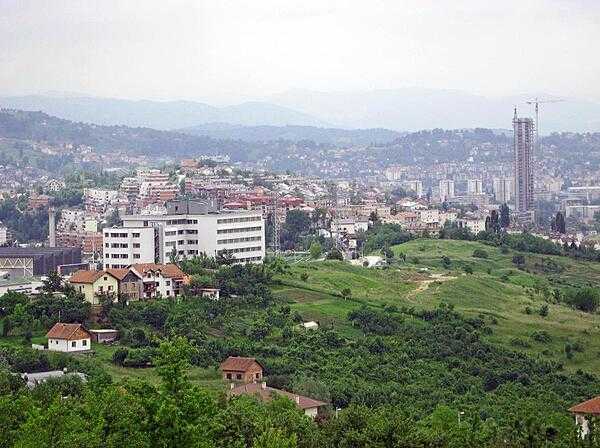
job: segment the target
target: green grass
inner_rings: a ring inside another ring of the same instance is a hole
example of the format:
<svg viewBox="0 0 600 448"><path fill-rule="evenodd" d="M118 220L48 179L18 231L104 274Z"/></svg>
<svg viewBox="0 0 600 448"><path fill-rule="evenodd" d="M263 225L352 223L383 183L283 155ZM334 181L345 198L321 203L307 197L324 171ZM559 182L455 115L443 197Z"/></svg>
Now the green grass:
<svg viewBox="0 0 600 448"><path fill-rule="evenodd" d="M334 261L301 263L292 266L290 274L278 277L280 284L274 288L275 294L287 300L294 311L298 311L305 320L314 319L337 328L349 335L357 332L347 322L348 312L365 304L382 308L387 305L410 306L419 309L433 308L444 302L454 305L456 310L469 316L483 317L492 326L493 334L485 337L495 343L547 359L559 360L570 370L580 369L593 370L600 368L600 315L580 312L564 305L554 303L547 291L557 287L592 284L597 285L600 280L600 263L577 261L565 257L525 254L526 266L520 271L512 262L514 251L504 254L499 249L476 242L445 240L423 240L419 239L394 247L395 255L405 254L408 261L396 263L388 269L370 269ZM571 360L565 359L564 348L568 341L579 341L585 349ZM534 341L530 335L536 331L544 331L551 335L552 342L544 344ZM551 259L560 266L561 272L545 272L541 265ZM488 258L473 258L475 248L487 251ZM339 293L349 287L353 294L350 300L344 300ZM549 316L541 317L537 311L546 303L549 307ZM530 347L515 346L514 339L526 341ZM442 263L443 254L452 260L448 269ZM465 274L464 266L470 266L474 274ZM300 280L303 273L309 275L306 281ZM435 281L435 276L442 276L444 281Z"/></svg>

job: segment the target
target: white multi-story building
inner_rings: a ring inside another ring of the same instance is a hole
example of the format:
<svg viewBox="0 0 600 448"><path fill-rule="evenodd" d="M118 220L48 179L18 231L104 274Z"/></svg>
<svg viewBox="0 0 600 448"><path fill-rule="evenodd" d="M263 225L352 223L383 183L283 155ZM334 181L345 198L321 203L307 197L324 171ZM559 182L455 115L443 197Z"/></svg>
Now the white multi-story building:
<svg viewBox="0 0 600 448"><path fill-rule="evenodd" d="M121 227L119 228L105 228L103 232L103 259L104 269L114 268L112 269L124 268L137 263L153 263L158 262L157 254L158 238L158 229L154 227Z"/></svg>
<svg viewBox="0 0 600 448"><path fill-rule="evenodd" d="M444 202L455 197L455 189L454 182L455 181L451 180L444 179L439 181L439 192L440 202Z"/></svg>
<svg viewBox="0 0 600 448"><path fill-rule="evenodd" d="M493 187L495 200L500 203L506 203L510 202L512 195L511 195L513 187L513 179L509 178L493 178Z"/></svg>
<svg viewBox="0 0 600 448"><path fill-rule="evenodd" d="M104 230L104 267L116 265L128 265L136 263L166 263L173 257L180 258L197 256L203 253L212 257L227 252L240 262L262 262L265 255L264 220L261 211L217 211L214 206L192 201L173 201L167 205L167 215L127 215L122 217L123 227Z"/></svg>
<svg viewBox="0 0 600 448"><path fill-rule="evenodd" d="M472 195L479 195L483 194L483 189L482 180L480 179L469 179L467 182L467 194Z"/></svg>
<svg viewBox="0 0 600 448"><path fill-rule="evenodd" d="M408 190L413 191L415 192L417 197L420 198L423 196L423 185L422 181L418 180L411 180L413 181L409 181L405 182L405 186Z"/></svg>

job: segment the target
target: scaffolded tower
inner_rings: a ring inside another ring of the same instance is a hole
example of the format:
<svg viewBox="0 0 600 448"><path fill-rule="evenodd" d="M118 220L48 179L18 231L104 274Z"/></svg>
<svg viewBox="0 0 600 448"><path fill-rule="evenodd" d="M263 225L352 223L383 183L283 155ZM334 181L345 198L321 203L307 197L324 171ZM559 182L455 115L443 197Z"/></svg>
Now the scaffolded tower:
<svg viewBox="0 0 600 448"><path fill-rule="evenodd" d="M514 140L514 179L515 209L517 213L524 213L533 210L533 192L534 186L532 169L534 142L534 121L530 118L519 118L517 115L517 110L515 107L513 120Z"/></svg>

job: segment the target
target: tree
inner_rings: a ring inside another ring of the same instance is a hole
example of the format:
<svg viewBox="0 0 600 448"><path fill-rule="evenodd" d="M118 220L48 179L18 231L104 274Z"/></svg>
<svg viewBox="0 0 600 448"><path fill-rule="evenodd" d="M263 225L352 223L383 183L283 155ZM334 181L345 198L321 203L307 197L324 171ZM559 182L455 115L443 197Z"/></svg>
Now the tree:
<svg viewBox="0 0 600 448"><path fill-rule="evenodd" d="M556 215L554 221L554 225L555 229L558 233L565 234L566 232L566 225L564 215L559 210Z"/></svg>
<svg viewBox="0 0 600 448"><path fill-rule="evenodd" d="M321 256L322 252L322 246L316 241L314 241L311 245L309 249L310 255L312 259L317 259Z"/></svg>
<svg viewBox="0 0 600 448"><path fill-rule="evenodd" d="M62 291L63 287L63 278L59 275L57 271L52 271L48 273L47 278L42 281L42 289L44 292L51 293Z"/></svg>
<svg viewBox="0 0 600 448"><path fill-rule="evenodd" d="M510 225L510 210L507 204L506 203L500 206L500 217L499 221L501 229L507 229Z"/></svg>
<svg viewBox="0 0 600 448"><path fill-rule="evenodd" d="M340 250L336 248L332 248L328 253L326 257L329 260L336 260L343 261L343 256Z"/></svg>
<svg viewBox="0 0 600 448"><path fill-rule="evenodd" d="M350 299L352 295L352 291L349 288L345 288L341 290L341 295L344 300Z"/></svg>

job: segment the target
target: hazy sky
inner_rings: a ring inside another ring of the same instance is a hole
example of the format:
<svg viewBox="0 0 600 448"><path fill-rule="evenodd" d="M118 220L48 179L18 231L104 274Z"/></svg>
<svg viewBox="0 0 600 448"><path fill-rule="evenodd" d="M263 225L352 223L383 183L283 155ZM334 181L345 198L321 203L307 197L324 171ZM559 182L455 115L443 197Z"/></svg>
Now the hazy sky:
<svg viewBox="0 0 600 448"><path fill-rule="evenodd" d="M488 95L539 92L600 99L600 59L596 50L600 39L600 0L363 0L302 0L0 0L0 92L5 93L60 91L129 98L200 99L211 101L257 98L297 87L327 91L384 89L411 86L457 89Z"/></svg>

